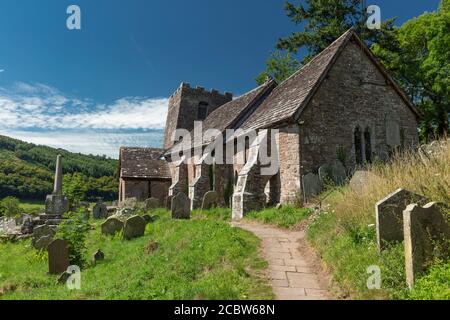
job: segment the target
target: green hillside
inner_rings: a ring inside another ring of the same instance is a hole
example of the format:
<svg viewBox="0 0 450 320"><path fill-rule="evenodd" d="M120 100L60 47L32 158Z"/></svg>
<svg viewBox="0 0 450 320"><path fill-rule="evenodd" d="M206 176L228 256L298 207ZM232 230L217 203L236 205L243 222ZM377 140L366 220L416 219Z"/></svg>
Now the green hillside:
<svg viewBox="0 0 450 320"><path fill-rule="evenodd" d="M56 156L60 154L64 157L63 166L65 181L75 180L83 185L85 200L93 200L97 197L102 197L106 200L113 200L117 198L118 186L117 170L119 161L100 156L85 155L74 153L61 149L57 149L45 146L40 146L0 135L0 199L9 196L15 196L21 199L32 200L44 200L46 195L52 192ZM77 179L72 179L73 175Z"/></svg>

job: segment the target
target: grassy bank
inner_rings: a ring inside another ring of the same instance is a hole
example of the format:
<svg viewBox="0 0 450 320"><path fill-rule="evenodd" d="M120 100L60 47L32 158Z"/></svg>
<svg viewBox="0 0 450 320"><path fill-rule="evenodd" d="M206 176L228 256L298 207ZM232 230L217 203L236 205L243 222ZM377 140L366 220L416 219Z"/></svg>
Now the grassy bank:
<svg viewBox="0 0 450 320"><path fill-rule="evenodd" d="M270 208L260 211L254 211L247 214L245 218L249 220L255 220L263 223L270 224L283 228L293 228L299 224L302 221L308 218L311 214L311 210L304 208L297 208L290 206L284 206L279 209L274 208Z"/></svg>
<svg viewBox="0 0 450 320"><path fill-rule="evenodd" d="M349 187L336 189L324 203L323 209L309 228L308 235L309 239L322 256L324 262L332 273L340 288L348 295L354 298L369 299L450 299L450 264L448 260L438 261L417 284L412 292L406 291L404 264L404 251L402 242L393 246L381 254L377 251L374 207L378 201L397 189L403 188L423 195L434 201L450 204L450 148L425 163L418 156L412 153L396 157L389 165L373 164L369 169L373 177L361 192L356 192ZM372 265L381 267L382 285L381 290L369 290L366 285L368 277L367 268Z"/></svg>
<svg viewBox="0 0 450 320"><path fill-rule="evenodd" d="M95 265L90 265L82 271L81 291L68 291L65 286L56 284L57 277L47 275L47 258L45 253L40 253L32 249L29 241L12 244L0 244L0 299L231 299L272 299L273 295L268 283L260 274L267 263L257 256L259 240L250 233L232 227L218 219L206 220L198 216L190 221L176 221L171 219L167 211L159 210L153 213L160 217L156 222L148 226L144 237L131 241L123 241L117 236L112 238L101 235L99 228L100 222L95 222L95 230L90 231L87 242L89 255L100 248L105 254L105 261Z"/></svg>

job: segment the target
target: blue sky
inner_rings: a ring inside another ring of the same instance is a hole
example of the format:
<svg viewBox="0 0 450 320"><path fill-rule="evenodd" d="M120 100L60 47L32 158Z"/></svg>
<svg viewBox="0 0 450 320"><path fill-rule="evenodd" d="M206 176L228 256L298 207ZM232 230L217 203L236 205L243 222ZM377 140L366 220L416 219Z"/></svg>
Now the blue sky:
<svg viewBox="0 0 450 320"><path fill-rule="evenodd" d="M286 36L298 29L285 15L283 10L284 0L229 0L225 1L209 0L151 0L70 0L1 0L0 5L0 133L24 140L84 153L103 154L117 158L119 145L160 147L166 114L167 99L182 81L239 95L255 87L254 77L264 68L264 63L279 37ZM438 8L439 0L385 0L373 1L367 0L367 4L376 4L381 7L383 19L395 16L399 25L411 18ZM82 29L70 31L66 27L66 9L71 3L81 7Z"/></svg>

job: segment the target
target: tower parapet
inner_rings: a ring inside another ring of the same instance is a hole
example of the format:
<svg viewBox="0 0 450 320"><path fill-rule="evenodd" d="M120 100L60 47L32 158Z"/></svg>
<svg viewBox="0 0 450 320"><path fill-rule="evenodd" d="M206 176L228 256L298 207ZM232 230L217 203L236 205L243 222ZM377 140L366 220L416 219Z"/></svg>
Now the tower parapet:
<svg viewBox="0 0 450 320"><path fill-rule="evenodd" d="M215 89L207 90L203 87L198 86L194 88L189 83L183 82L171 96L169 100L169 107L165 129L164 142L164 148L168 149L173 146L174 142L173 141L176 129L185 129L189 131L193 130L195 121L202 121L212 112L220 106L232 100L233 96L231 93L227 92L222 93Z"/></svg>

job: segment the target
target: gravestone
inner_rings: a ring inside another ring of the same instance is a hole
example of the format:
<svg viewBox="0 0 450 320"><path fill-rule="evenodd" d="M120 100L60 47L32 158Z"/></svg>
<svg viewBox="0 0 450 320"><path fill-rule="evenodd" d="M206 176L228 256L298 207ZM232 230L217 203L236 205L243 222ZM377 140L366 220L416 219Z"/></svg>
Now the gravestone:
<svg viewBox="0 0 450 320"><path fill-rule="evenodd" d="M102 234L107 235L114 235L118 232L122 231L124 224L122 221L114 217L109 217L103 224L102 222L101 228Z"/></svg>
<svg viewBox="0 0 450 320"><path fill-rule="evenodd" d="M334 161L326 164L320 167L318 173L319 171L319 179L322 184L326 182L327 178L331 180L334 184L339 185L343 185L347 177L346 169L344 165L338 160Z"/></svg>
<svg viewBox="0 0 450 320"><path fill-rule="evenodd" d="M148 224L154 221L153 217L148 214L146 214L141 217L145 220L146 224Z"/></svg>
<svg viewBox="0 0 450 320"><path fill-rule="evenodd" d="M154 209L156 209L160 207L160 201L158 199L154 198L150 198L146 200L145 199L144 206L145 210L148 211Z"/></svg>
<svg viewBox="0 0 450 320"><path fill-rule="evenodd" d="M48 236L44 236L35 241L34 246L35 249L39 250L43 250L47 249L49 245L53 240L53 236L49 235Z"/></svg>
<svg viewBox="0 0 450 320"><path fill-rule="evenodd" d="M428 202L426 198L422 196L403 189L399 189L378 202L375 206L376 218L377 240L379 250L381 251L386 249L390 243L403 241L404 237L403 228L403 212L409 204L416 203L422 205Z"/></svg>
<svg viewBox="0 0 450 320"><path fill-rule="evenodd" d="M353 175L349 183L350 189L356 193L360 195L362 195L368 184L375 179L376 179L376 176L372 173L368 171L358 170Z"/></svg>
<svg viewBox="0 0 450 320"><path fill-rule="evenodd" d="M218 201L219 197L217 192L213 191L208 191L210 192L205 193L202 203L202 210L208 210L214 207L217 207L218 205Z"/></svg>
<svg viewBox="0 0 450 320"><path fill-rule="evenodd" d="M100 250L98 250L98 251L94 253L93 258L94 263L96 263L100 261L103 261L105 257L104 253Z"/></svg>
<svg viewBox="0 0 450 320"><path fill-rule="evenodd" d="M315 196L319 195L322 189L320 180L318 175L311 173L308 174L302 177L302 186L304 201L307 202L314 196Z"/></svg>
<svg viewBox="0 0 450 320"><path fill-rule="evenodd" d="M102 202L98 202L93 208L92 213L94 219L103 219L107 218L107 213L108 213L106 205Z"/></svg>
<svg viewBox="0 0 450 320"><path fill-rule="evenodd" d="M49 274L54 275L64 273L70 265L68 245L66 241L60 239L56 239L49 244L48 249L48 254Z"/></svg>
<svg viewBox="0 0 450 320"><path fill-rule="evenodd" d="M139 216L135 216L126 220L123 231L123 239L128 240L144 236L146 224L145 220L141 217Z"/></svg>
<svg viewBox="0 0 450 320"><path fill-rule="evenodd" d="M444 216L444 205L436 203L429 203L422 208L416 204L409 205L404 212L404 230L405 252L406 275L409 288L413 288L416 277L422 273L425 265L433 260L433 255L434 247L439 241L450 241L450 224L449 217ZM442 257L445 259L450 257Z"/></svg>
<svg viewBox="0 0 450 320"><path fill-rule="evenodd" d="M171 212L172 210L172 218L175 219L190 219L190 213L191 213L190 209L191 205L190 200L184 193L181 192L172 198Z"/></svg>
<svg viewBox="0 0 450 320"><path fill-rule="evenodd" d="M38 240L44 237L49 237L53 238L55 234L56 233L54 229L46 225L41 225L43 226L35 227L33 230L32 244L36 249L36 243L37 245ZM38 245L40 246L43 244L41 243ZM42 247L38 248L37 249L41 249Z"/></svg>

